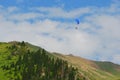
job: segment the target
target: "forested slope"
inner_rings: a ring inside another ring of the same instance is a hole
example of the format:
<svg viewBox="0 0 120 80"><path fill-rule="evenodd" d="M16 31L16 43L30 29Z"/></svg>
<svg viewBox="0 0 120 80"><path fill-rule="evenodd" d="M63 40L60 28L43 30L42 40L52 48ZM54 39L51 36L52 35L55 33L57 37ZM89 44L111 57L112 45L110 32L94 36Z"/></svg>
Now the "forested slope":
<svg viewBox="0 0 120 80"><path fill-rule="evenodd" d="M13 41L15 42L4 43L0 43L0 64L0 80L82 80L86 79L82 76L77 75L78 71L79 70L75 67L72 67L74 66L68 64L68 62L61 59L53 56L53 55L41 48L39 48L36 46L32 46L31 44L23 42L17 42Z"/></svg>

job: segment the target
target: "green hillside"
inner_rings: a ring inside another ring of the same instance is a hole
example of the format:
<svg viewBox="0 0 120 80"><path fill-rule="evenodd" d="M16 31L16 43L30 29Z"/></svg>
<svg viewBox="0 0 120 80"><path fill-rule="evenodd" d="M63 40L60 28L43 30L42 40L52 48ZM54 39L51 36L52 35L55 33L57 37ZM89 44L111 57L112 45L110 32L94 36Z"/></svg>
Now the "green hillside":
<svg viewBox="0 0 120 80"><path fill-rule="evenodd" d="M69 55L64 55L56 53L51 53L37 46L35 46L27 42L22 41L22 42L13 41L11 42L0 42L0 80L120 80L120 65L115 64L110 62L104 62L88 60L77 56Z"/></svg>
<svg viewBox="0 0 120 80"><path fill-rule="evenodd" d="M99 66L99 70L100 69L107 72L117 76L120 77L120 65L115 64L110 62L100 62L96 61L95 63Z"/></svg>
<svg viewBox="0 0 120 80"><path fill-rule="evenodd" d="M68 64L68 62L56 57L55 57L51 54L43 49L36 46L34 46L28 43L22 42L18 42L14 41L12 42L4 43L0 43L0 76L0 80L84 80L84 78L82 75L81 77L77 75L78 73L78 69L74 67L73 66Z"/></svg>

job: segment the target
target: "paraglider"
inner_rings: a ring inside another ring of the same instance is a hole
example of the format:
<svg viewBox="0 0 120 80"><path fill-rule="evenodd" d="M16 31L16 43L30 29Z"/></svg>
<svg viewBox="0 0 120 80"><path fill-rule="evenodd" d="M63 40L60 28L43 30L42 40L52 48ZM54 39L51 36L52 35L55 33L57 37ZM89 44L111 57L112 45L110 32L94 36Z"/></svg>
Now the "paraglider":
<svg viewBox="0 0 120 80"><path fill-rule="evenodd" d="M78 28L78 24L80 24L79 19L75 19L75 20L77 24L77 27L76 25L75 29L79 29Z"/></svg>
<svg viewBox="0 0 120 80"><path fill-rule="evenodd" d="M76 23L79 24L80 23L78 19L75 19Z"/></svg>

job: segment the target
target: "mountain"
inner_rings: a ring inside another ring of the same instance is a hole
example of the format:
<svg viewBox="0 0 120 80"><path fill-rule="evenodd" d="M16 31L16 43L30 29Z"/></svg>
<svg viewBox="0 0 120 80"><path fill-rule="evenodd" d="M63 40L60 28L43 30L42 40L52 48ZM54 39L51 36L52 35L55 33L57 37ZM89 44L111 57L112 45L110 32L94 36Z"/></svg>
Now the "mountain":
<svg viewBox="0 0 120 80"><path fill-rule="evenodd" d="M39 78L41 78L40 80L79 80L120 80L120 65L112 63L113 62L108 62L94 61L82 58L77 56L71 55L65 55L58 53L51 53L47 51L40 47L36 46L33 45L27 42L21 42L14 41L10 42L0 42L0 80L39 80ZM47 76L41 77L41 74L42 76L44 72Z"/></svg>
<svg viewBox="0 0 120 80"><path fill-rule="evenodd" d="M71 64L78 68L79 69L79 73L80 73L84 76L89 80L119 80L120 78L120 65L112 63L113 62L108 62L94 61L85 59L77 56L71 55L64 55L57 53L53 53L55 56L67 61Z"/></svg>

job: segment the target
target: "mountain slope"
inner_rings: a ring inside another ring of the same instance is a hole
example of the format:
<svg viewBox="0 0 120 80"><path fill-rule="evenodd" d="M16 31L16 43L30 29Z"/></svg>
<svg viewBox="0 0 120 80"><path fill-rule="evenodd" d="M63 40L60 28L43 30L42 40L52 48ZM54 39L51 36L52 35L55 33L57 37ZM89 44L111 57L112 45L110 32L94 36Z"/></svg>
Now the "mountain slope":
<svg viewBox="0 0 120 80"><path fill-rule="evenodd" d="M23 42L19 42L13 41L15 42L4 43L0 43L0 64L0 80L83 80L84 78L83 76L79 77L78 75L77 77L78 69L74 67L73 66L68 64L69 63L59 58L55 57L50 53L43 49L36 46L34 46L28 43Z"/></svg>
<svg viewBox="0 0 120 80"><path fill-rule="evenodd" d="M52 58L56 60L59 59L61 59L68 62L69 65L68 66L72 65L73 67L78 68L77 76L80 77L80 80L119 80L120 78L120 65L115 64L110 62L104 62L88 60L77 56L69 55L64 55L57 53L51 53L46 51L46 53L50 58L50 59ZM39 50L43 50L43 49L37 46L35 46L27 42L21 42L13 41L11 42L0 42L0 80L10 80L5 76L6 74L7 73L11 71L4 70L1 68L5 65L7 65L8 66L12 64L10 63L16 63L16 62L19 58L18 59L18 55L26 55L21 53L27 53L28 51L28 50L33 53L37 51ZM28 67L24 62L21 64L17 66L22 66L23 63ZM33 54L32 54L31 58L33 58ZM28 63L29 63L29 61L24 61ZM30 61L31 64L32 61L34 60ZM38 57L37 54L36 57ZM13 74L12 76L14 76ZM22 47L23 46L25 47ZM30 55L29 56L30 58Z"/></svg>
<svg viewBox="0 0 120 80"><path fill-rule="evenodd" d="M64 55L56 53L53 53L55 56L63 59L67 61L71 64L75 66L76 67L78 67L79 71L79 73L82 73L84 77L85 76L88 78L86 79L93 80L116 80L120 79L120 65L115 64L110 62L106 62L94 61L85 59L77 56L69 55Z"/></svg>

